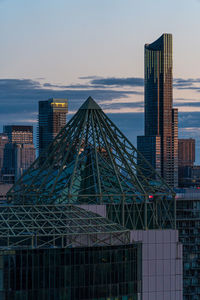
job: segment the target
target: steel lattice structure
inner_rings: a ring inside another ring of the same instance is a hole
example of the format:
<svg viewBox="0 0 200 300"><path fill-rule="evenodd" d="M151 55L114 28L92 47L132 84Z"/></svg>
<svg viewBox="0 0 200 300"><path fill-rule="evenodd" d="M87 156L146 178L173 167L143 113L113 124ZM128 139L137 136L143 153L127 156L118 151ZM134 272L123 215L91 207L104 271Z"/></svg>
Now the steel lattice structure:
<svg viewBox="0 0 200 300"><path fill-rule="evenodd" d="M0 206L0 248L1 250L33 248L59 248L93 246L121 245L130 243L130 231L97 214L85 210L76 206L70 205L15 205L13 206Z"/></svg>
<svg viewBox="0 0 200 300"><path fill-rule="evenodd" d="M175 200L174 193L171 189L147 162L143 163L145 159L101 109L90 96L74 116L60 132L46 151L46 160L43 155L39 157L8 193L8 202L16 204L86 204L106 204L109 216L117 222L130 228L156 228L175 227Z"/></svg>

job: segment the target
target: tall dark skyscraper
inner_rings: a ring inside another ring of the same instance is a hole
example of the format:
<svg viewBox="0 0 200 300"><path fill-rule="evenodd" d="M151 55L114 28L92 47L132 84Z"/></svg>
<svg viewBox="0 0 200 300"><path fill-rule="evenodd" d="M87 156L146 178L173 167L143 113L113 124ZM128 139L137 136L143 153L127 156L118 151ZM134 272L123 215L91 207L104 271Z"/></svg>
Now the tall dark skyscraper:
<svg viewBox="0 0 200 300"><path fill-rule="evenodd" d="M138 137L138 149L161 175L170 186L178 186L178 113L177 109L173 109L173 78L172 71L173 67L172 50L172 34L164 34L154 42L150 44L145 44L145 136Z"/></svg>
<svg viewBox="0 0 200 300"><path fill-rule="evenodd" d="M39 106L38 127L38 138L39 156L43 152L52 141L59 132L66 124L66 115L68 111L68 100L66 99L55 99L53 98L46 101L39 101Z"/></svg>

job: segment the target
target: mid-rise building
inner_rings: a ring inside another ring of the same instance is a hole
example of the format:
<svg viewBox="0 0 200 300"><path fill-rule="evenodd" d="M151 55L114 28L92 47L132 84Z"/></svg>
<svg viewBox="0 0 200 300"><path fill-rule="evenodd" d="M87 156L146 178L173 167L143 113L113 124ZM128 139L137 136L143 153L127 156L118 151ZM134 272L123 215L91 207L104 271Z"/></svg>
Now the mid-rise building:
<svg viewBox="0 0 200 300"><path fill-rule="evenodd" d="M188 139L178 139L178 153L179 163L179 167L183 166L193 166L195 161L195 139L190 138Z"/></svg>
<svg viewBox="0 0 200 300"><path fill-rule="evenodd" d="M10 143L25 144L33 144L33 126L21 125L5 125L3 128L3 132L7 135Z"/></svg>
<svg viewBox="0 0 200 300"><path fill-rule="evenodd" d="M23 173L34 161L36 157L36 153L35 148L33 142L33 126L19 125L7 125L3 127L4 132L0 138L2 146L0 151L2 159L1 162L2 166L1 171L1 176L2 182L11 184L15 182Z"/></svg>
<svg viewBox="0 0 200 300"><path fill-rule="evenodd" d="M15 175L15 179L18 179L30 166L35 160L35 148L33 144L16 144L13 146L14 156L14 163Z"/></svg>
<svg viewBox="0 0 200 300"><path fill-rule="evenodd" d="M0 136L0 183L2 180L2 173L4 165L5 157L5 149L7 143L8 145L9 139L8 141L8 136L5 134L1 133Z"/></svg>
<svg viewBox="0 0 200 300"><path fill-rule="evenodd" d="M138 137L138 149L147 159L151 165L159 171L160 169L160 174L171 187L178 186L178 110L173 108L173 75L172 70L173 66L172 47L172 34L164 34L154 42L150 44L145 44L145 135L141 137Z"/></svg>
<svg viewBox="0 0 200 300"><path fill-rule="evenodd" d="M193 168L195 160L195 139L190 138L188 139L179 139L178 142L178 161L179 181L179 186L181 187L193 185L192 182L193 178L195 181L196 177L196 176L192 174L193 172Z"/></svg>
<svg viewBox="0 0 200 300"><path fill-rule="evenodd" d="M53 98L46 101L39 101L39 105L38 126L38 142L39 154L41 154L48 146L53 140L60 131L66 124L66 117L68 110L68 100L66 99L55 99Z"/></svg>

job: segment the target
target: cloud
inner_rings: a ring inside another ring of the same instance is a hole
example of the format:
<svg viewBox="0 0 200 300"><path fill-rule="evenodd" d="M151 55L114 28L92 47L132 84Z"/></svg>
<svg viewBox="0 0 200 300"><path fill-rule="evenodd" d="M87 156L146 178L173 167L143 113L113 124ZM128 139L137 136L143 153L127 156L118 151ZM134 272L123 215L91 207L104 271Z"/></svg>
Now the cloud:
<svg viewBox="0 0 200 300"><path fill-rule="evenodd" d="M137 135L143 135L144 131L144 104L143 91L139 90L140 86L127 87L123 81L115 81L115 85L107 84L108 85L95 84L89 83L95 79L84 79L88 82L81 84L63 85L47 83L43 83L39 80L21 79L0 79L0 126L7 124L30 124L34 126L36 132L38 105L38 100L46 100L53 97L58 98L69 98L69 108L68 121L84 101L91 95L100 105L109 116L129 139L130 139L136 147L136 139ZM179 111L179 137L195 137L200 145L200 134L199 129L200 121L200 103L192 98L176 97L175 101ZM190 79L191 84L197 85L199 79ZM181 82L181 78L176 82L180 84L188 84L189 88L189 82ZM125 78L125 83L127 78Z"/></svg>
<svg viewBox="0 0 200 300"><path fill-rule="evenodd" d="M140 102L133 104L134 101L124 101L132 96L141 96L143 93L139 91L130 90L126 91L122 89L112 89L96 88L93 86L88 89L88 85L60 85L48 83L42 84L39 80L23 79L0 79L0 91L1 89L0 98L0 126L6 123L20 122L20 120L28 120L25 122L31 122L31 120L36 120L38 108L38 100L46 100L53 97L56 98L65 98L69 99L69 110L72 115L86 99L91 96L98 102L109 101L101 106L104 108L116 110L118 113L123 106L124 111L133 110L135 105L136 110L142 106L142 102Z"/></svg>
<svg viewBox="0 0 200 300"><path fill-rule="evenodd" d="M85 84L80 84L64 85L57 85L48 83L44 83L43 86L44 87L52 88L67 89L86 89L90 88L90 86L86 84L84 85Z"/></svg>
<svg viewBox="0 0 200 300"><path fill-rule="evenodd" d="M114 108L104 109L104 112L110 114L108 113L113 114L130 113L139 113L144 112L143 108L139 107L121 107L117 108Z"/></svg>
<svg viewBox="0 0 200 300"><path fill-rule="evenodd" d="M123 86L140 87L144 86L144 79L142 78L137 77L121 78L112 77L110 78L101 78L93 79L89 82L93 85L96 84L104 86L118 86L116 87Z"/></svg>
<svg viewBox="0 0 200 300"><path fill-rule="evenodd" d="M179 89L197 90L200 90L200 86L197 85L200 84L200 78L194 78L196 79L192 78L187 79L179 78L175 78L173 82L174 82L173 85L174 88Z"/></svg>
<svg viewBox="0 0 200 300"><path fill-rule="evenodd" d="M127 77L123 78L119 77L109 77L89 76L78 77L80 78L78 79L84 80L88 80L88 87L94 86L99 87L105 87L103 88L110 87L143 87L144 85L144 79L140 77ZM200 78L187 78L189 79L181 78L174 78L173 83L173 87L176 89L185 89L200 90L200 86L197 85L200 84Z"/></svg>
<svg viewBox="0 0 200 300"><path fill-rule="evenodd" d="M99 76L94 76L96 75L92 76L82 76L78 78L81 79L87 79L85 80L91 79L89 80L94 79L102 78Z"/></svg>
<svg viewBox="0 0 200 300"><path fill-rule="evenodd" d="M33 88L31 89L41 88L42 86L40 82L29 79L0 79L0 87L2 91L6 90L6 92L9 88L13 89L15 89L13 88L22 90L24 89Z"/></svg>

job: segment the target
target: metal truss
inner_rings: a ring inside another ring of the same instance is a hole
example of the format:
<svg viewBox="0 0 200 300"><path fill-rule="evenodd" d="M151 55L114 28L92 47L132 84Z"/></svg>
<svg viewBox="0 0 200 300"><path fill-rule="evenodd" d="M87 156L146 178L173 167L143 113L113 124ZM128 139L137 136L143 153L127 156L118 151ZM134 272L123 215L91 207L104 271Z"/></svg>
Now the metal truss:
<svg viewBox="0 0 200 300"><path fill-rule="evenodd" d="M49 204L58 203L79 204L84 203L120 205L122 213L118 217L120 224L125 225L127 216L132 219L133 228L136 228L139 223L141 228L149 228L150 224L155 228L175 227L175 195L173 191L130 142L101 109L90 96L74 116L56 137L45 153L46 158L44 161L44 154L36 160L33 164L8 193L8 202L16 204ZM134 209L134 213L124 213L130 209L130 204Z"/></svg>
<svg viewBox="0 0 200 300"><path fill-rule="evenodd" d="M97 214L85 210L77 206L69 205L18 205L13 206L0 206L0 250L11 249L38 248L46 248L59 247L63 248L70 247L105 246L112 245L130 244L130 232L121 226Z"/></svg>

